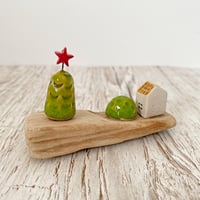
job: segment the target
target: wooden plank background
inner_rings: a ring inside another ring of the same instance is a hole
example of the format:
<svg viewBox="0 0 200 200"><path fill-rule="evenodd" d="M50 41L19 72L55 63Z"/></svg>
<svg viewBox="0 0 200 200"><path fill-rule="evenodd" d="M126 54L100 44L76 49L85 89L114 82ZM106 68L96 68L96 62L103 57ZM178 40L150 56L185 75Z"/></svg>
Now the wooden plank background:
<svg viewBox="0 0 200 200"><path fill-rule="evenodd" d="M94 111L104 111L109 100L118 95L125 95L135 98L136 89L147 80L159 85L168 91L168 98L167 111L175 116L177 123L176 127L150 136L114 145L98 148L89 149L65 156L44 160L30 159L24 137L24 117L33 112L43 110L48 85L50 76L61 68L54 66L0 66L0 191L0 199L32 199L67 199L72 200L76 199L91 200L103 199L108 200L157 199L192 199L196 200L200 199L200 78L200 70L196 69L178 68L153 66L127 67L72 67L67 69L74 76L77 109L88 109Z"/></svg>

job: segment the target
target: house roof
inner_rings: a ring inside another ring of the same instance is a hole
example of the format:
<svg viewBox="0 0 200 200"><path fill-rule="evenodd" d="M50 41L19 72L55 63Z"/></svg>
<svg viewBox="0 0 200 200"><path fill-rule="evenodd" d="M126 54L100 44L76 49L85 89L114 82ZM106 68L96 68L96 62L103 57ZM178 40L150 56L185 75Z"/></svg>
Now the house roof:
<svg viewBox="0 0 200 200"><path fill-rule="evenodd" d="M144 83L138 90L139 93L146 95L148 95L152 90L155 86L154 84L148 81Z"/></svg>

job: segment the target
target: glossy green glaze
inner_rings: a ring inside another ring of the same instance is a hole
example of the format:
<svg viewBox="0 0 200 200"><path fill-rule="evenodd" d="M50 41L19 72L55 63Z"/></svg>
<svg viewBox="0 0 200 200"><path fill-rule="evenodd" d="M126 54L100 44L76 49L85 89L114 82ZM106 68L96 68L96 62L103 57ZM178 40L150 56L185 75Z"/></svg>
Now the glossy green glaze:
<svg viewBox="0 0 200 200"><path fill-rule="evenodd" d="M70 119L74 116L76 111L75 104L74 85L72 76L68 72L61 70L52 76L49 84L47 94L44 111L48 118L56 120L66 120Z"/></svg>
<svg viewBox="0 0 200 200"><path fill-rule="evenodd" d="M115 119L124 120L130 120L135 118L137 114L137 110L135 102L130 98L125 96L118 96L114 98L113 98L109 103L106 108L106 114L107 116Z"/></svg>

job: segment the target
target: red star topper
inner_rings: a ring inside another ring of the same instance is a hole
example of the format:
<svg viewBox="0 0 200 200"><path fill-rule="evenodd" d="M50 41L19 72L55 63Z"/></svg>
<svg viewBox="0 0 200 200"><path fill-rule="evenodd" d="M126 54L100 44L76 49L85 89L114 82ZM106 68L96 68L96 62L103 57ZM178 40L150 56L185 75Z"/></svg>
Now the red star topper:
<svg viewBox="0 0 200 200"><path fill-rule="evenodd" d="M67 66L69 66L69 62L68 64L69 59L73 58L74 56L70 54L67 54L67 48L66 47L61 51L63 52L58 52L56 51L55 53L58 57L57 64L63 63L61 64L63 64L62 67L62 69L64 64Z"/></svg>

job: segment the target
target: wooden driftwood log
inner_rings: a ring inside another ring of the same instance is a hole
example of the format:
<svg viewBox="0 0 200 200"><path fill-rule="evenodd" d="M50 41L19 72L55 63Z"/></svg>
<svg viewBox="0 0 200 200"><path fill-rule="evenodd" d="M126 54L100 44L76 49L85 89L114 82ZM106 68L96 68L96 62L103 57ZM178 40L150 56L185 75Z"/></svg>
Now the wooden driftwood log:
<svg viewBox="0 0 200 200"><path fill-rule="evenodd" d="M175 118L171 115L167 113L163 115L151 118L145 119L139 116L135 120L127 121L123 121L115 120L107 118L103 112L93 112L85 110L79 110L76 115L74 119L66 121L54 121L47 118L43 112L39 112L31 114L26 120L25 125L25 132L26 140L29 150L31 157L38 158L48 158L67 154L75 152L83 149L114 144L148 135L154 133L173 127L176 123Z"/></svg>

